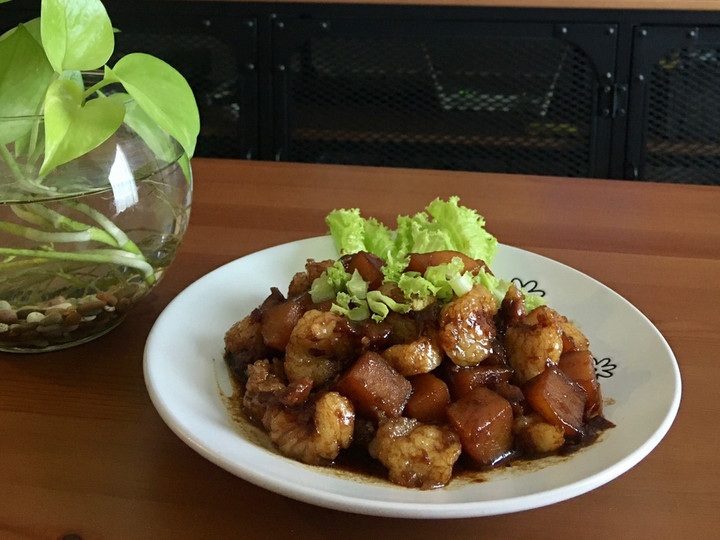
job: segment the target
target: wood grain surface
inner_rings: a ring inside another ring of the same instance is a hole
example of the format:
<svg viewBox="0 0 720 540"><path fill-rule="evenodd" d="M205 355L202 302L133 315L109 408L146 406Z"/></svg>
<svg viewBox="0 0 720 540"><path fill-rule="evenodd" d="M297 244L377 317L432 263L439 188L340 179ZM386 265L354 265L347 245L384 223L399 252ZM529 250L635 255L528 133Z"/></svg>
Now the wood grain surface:
<svg viewBox="0 0 720 540"><path fill-rule="evenodd" d="M115 331L90 343L57 353L33 355L0 354L0 539L267 539L470 538L699 539L715 537L720 520L719 402L720 351L720 188L604 180L199 159L194 159L195 187L191 224L176 261L162 282ZM527 512L474 519L442 520L408 520L362 516L315 507L279 496L243 481L205 460L170 431L151 404L143 379L143 347L154 320L171 299L198 278L222 264L262 248L326 233L322 217L335 207L360 207L364 213L392 222L398 213L414 213L435 197L456 195L487 218L488 228L502 242L552 257L602 281L632 302L660 329L676 354L683 379L683 397L677 419L664 440L645 460L612 482L574 499Z"/></svg>

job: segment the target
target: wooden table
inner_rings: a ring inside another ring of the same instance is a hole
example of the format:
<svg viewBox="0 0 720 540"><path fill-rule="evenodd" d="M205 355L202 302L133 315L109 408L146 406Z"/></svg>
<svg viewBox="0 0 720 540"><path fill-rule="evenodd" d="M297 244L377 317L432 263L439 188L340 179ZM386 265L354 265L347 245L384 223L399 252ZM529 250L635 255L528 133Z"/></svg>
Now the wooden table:
<svg viewBox="0 0 720 540"><path fill-rule="evenodd" d="M720 443L718 382L720 378L720 188L598 180L196 159L194 165L196 183L191 225L174 266L160 285L119 328L101 339L66 351L40 355L0 354L0 539L170 539L481 538L693 538L714 538L720 521ZM361 516L320 508L279 496L243 481L202 458L170 431L152 406L143 381L143 347L154 320L170 300L193 281L222 264L261 248L325 233L323 216L334 207L360 207L365 213L393 223L396 213L414 213L435 197L455 195L486 217L489 228L501 241L554 258L599 279L631 301L654 322L673 348L682 372L684 393L677 419L664 440L645 460L609 484L566 502L516 514L461 520L407 520Z"/></svg>

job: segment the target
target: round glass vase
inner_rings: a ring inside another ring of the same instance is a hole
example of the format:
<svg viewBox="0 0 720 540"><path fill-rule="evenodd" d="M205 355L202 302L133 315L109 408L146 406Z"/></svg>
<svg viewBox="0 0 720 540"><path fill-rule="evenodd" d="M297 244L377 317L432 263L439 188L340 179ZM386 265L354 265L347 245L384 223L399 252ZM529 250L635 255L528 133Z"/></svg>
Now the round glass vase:
<svg viewBox="0 0 720 540"><path fill-rule="evenodd" d="M144 138L125 124L101 146L43 175L39 174L43 159L43 117L0 118L0 352L45 352L74 346L101 336L117 326L137 303L156 286L172 262L188 225L192 192L192 172L179 144L159 129Z"/></svg>

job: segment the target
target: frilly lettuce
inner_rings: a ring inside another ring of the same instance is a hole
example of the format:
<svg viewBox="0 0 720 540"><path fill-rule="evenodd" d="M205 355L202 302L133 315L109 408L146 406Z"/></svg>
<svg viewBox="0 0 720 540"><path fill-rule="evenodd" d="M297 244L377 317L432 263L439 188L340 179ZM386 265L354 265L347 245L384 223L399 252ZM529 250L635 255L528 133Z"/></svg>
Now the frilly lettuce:
<svg viewBox="0 0 720 540"><path fill-rule="evenodd" d="M357 208L332 210L325 219L338 252L342 255L366 251L381 257L386 263L383 272L387 281L396 282L407 265L409 253L425 253L444 250L459 251L474 259L481 260L490 265L497 251L498 240L485 229L485 219L475 211L460 205L458 197L454 196L445 201L438 198L431 202L424 211L411 216L398 216L395 232L374 218L364 218Z"/></svg>
<svg viewBox="0 0 720 540"><path fill-rule="evenodd" d="M485 219L475 211L459 204L459 198L455 196L445 201L438 198L431 202L424 211L411 216L398 216L395 233L374 218L363 218L359 209L335 209L327 215L326 222L338 252L342 255L365 251L372 253L386 260L390 259L399 260L411 253L424 253L443 250L459 251L474 259L482 260L489 265L496 254L498 242L496 238L485 230Z"/></svg>
<svg viewBox="0 0 720 540"><path fill-rule="evenodd" d="M395 232L374 218L364 218L358 208L332 210L325 219L339 255L351 254L363 251L375 254L387 262L383 268L384 282L396 283L403 293L407 303L399 303L378 291L367 291L367 285L357 272L350 276L339 262L314 282L310 293L314 301L323 301L335 298L333 310L344 314L355 321L371 317L377 321L381 320L391 311L403 312L422 309L433 301L447 302L456 296L462 296L479 282L489 289L500 303L504 297L511 283L483 271L473 274L466 272L461 258L454 258L450 263L429 267L422 276L417 272L404 272L409 260L409 254L448 250L460 252L476 260L482 260L489 266L497 253L498 240L485 229L485 219L475 211L460 205L458 197L454 196L445 201L435 198L424 211L411 216L398 216ZM545 302L540 296L526 294L526 304L528 311Z"/></svg>
<svg viewBox="0 0 720 540"><path fill-rule="evenodd" d="M338 262L313 282L310 292L313 302L321 302L334 299L331 311L343 314L351 320L357 321L371 318L377 322L381 321L392 311L403 313L407 312L411 309L410 305L397 302L388 296L377 290L368 291L368 283L364 281L356 269L351 275L343 269L342 263Z"/></svg>
<svg viewBox="0 0 720 540"><path fill-rule="evenodd" d="M482 270L474 274L464 271L464 266L461 258L453 258L451 263L429 267L422 276L417 272L405 272L400 275L397 284L414 310L420 310L428 305L428 299L433 297L442 302L447 302L466 293L476 285L481 284L487 288L494 296L499 306L503 300L512 282L497 277ZM530 311L536 307L545 304L544 299L537 295L525 293L526 311Z"/></svg>
<svg viewBox="0 0 720 540"><path fill-rule="evenodd" d="M353 277L346 272L344 267L340 261L336 261L333 266L329 267L321 276L313 281L310 291L311 298L313 302L318 303L333 299L341 291L346 290L346 284Z"/></svg>
<svg viewBox="0 0 720 540"><path fill-rule="evenodd" d="M373 253L385 259L393 248L393 236L391 231L384 225L374 218L363 218L358 208L354 209L341 209L333 210L326 218L326 222L337 249L340 255L351 254L363 251Z"/></svg>
<svg viewBox="0 0 720 540"><path fill-rule="evenodd" d="M476 260L482 260L487 264L491 263L497 251L498 240L485 229L485 219L475 211L460 205L458 197L450 197L447 202L437 198L427 206L426 210L411 217L401 215L397 220L397 233L395 241L398 253L424 253L443 250L459 251Z"/></svg>

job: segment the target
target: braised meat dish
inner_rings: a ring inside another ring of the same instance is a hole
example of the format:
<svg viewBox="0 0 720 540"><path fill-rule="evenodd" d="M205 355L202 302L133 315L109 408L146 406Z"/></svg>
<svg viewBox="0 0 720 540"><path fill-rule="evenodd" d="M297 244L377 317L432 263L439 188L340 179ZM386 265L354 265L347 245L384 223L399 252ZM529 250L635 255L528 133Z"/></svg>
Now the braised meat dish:
<svg viewBox="0 0 720 540"><path fill-rule="evenodd" d="M603 400L588 339L571 321L545 304L527 310L524 293L512 284L500 300L479 282L463 293L441 301L433 296L410 309L390 310L382 320L352 317L337 308L335 301L313 299L313 284L338 263L350 274L359 274L370 289L402 306L409 301L394 283L382 283L382 260L363 251L335 261L308 260L304 270L294 276L285 294L274 287L263 303L227 330L224 340L224 358L237 385L244 415L265 430L279 453L311 465L333 465L345 451L361 452L380 463L390 482L410 488L431 489L448 485L459 466L486 469L517 460L565 452L593 441L598 432L613 425L603 418ZM430 266L461 259L467 272L489 271L484 263L456 253L412 254L406 271L422 273Z"/></svg>

